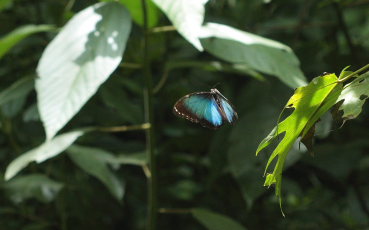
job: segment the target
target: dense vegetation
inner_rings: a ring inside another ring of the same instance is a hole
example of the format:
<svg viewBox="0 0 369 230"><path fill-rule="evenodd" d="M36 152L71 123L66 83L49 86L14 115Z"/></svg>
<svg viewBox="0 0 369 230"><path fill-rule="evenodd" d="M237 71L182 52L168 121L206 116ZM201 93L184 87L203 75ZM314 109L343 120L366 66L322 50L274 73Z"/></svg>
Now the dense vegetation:
<svg viewBox="0 0 369 230"><path fill-rule="evenodd" d="M206 229L210 230L277 229L369 229L369 183L366 176L369 171L369 154L368 109L365 101L369 94L368 68L369 52L369 0L286 1L248 0L130 0L108 1L64 0L0 0L0 129L0 165L1 169L0 200L0 228L33 230L46 229ZM215 86L235 105L240 119L233 125L225 125L214 131L174 116L172 110L174 103L183 96L193 92L208 91ZM271 166L264 173L266 163Z"/></svg>

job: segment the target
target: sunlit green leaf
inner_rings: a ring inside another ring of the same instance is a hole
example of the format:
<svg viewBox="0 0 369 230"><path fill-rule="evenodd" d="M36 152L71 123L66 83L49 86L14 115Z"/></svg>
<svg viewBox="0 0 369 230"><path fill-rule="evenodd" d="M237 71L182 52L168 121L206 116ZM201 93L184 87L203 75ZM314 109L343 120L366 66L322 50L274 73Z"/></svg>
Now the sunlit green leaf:
<svg viewBox="0 0 369 230"><path fill-rule="evenodd" d="M121 62L123 53L130 31L131 25L131 21L129 13L121 4L114 2L109 2L105 3L99 3L87 8L74 16L63 28L61 31L47 47L42 56L37 69L39 77L36 82L36 89L38 96L38 108L46 131L47 139L51 138L76 114L92 95L96 92L99 87L111 74Z"/></svg>
<svg viewBox="0 0 369 230"><path fill-rule="evenodd" d="M243 63L255 70L267 74L276 76L287 85L294 88L301 86L306 85L306 80L300 68L299 61L293 52L289 47L278 42L236 29L225 25L213 23L208 23L202 28L201 42L205 50L222 59L234 63Z"/></svg>
<svg viewBox="0 0 369 230"><path fill-rule="evenodd" d="M13 0L0 0L0 12L5 9L11 6L13 2Z"/></svg>
<svg viewBox="0 0 369 230"><path fill-rule="evenodd" d="M204 18L205 10L204 6L209 0L152 0L166 15L180 34L197 49L203 52L203 48L200 42L199 37Z"/></svg>
<svg viewBox="0 0 369 230"><path fill-rule="evenodd" d="M31 175L20 176L4 183L3 186L6 195L15 203L20 203L30 198L34 198L42 202L49 202L53 200L62 188L63 184L55 181L42 174L29 174Z"/></svg>
<svg viewBox="0 0 369 230"><path fill-rule="evenodd" d="M112 154L104 150L96 148L79 146L73 145L67 149L68 154L72 161L80 167L84 171L100 180L109 190L112 194L115 197L119 200L123 199L124 191L124 186L119 178L109 169L108 164L111 163L115 163L115 156Z"/></svg>
<svg viewBox="0 0 369 230"><path fill-rule="evenodd" d="M41 145L23 154L11 162L8 166L5 173L5 180L9 180L17 174L31 162L41 163L44 161L56 156L62 152L67 148L79 137L85 133L82 131L72 131L74 132L65 133L58 136L52 139L47 141Z"/></svg>
<svg viewBox="0 0 369 230"><path fill-rule="evenodd" d="M139 0L134 0L136 1L128 0L119 0L130 12L133 20L139 25L143 25L143 11L141 3L143 1ZM148 11L148 16L149 27L153 27L157 25L159 20L159 16L157 7L151 2L153 1L147 1Z"/></svg>
<svg viewBox="0 0 369 230"><path fill-rule="evenodd" d="M294 109L291 115L277 125L273 130L260 144L257 150L256 154L269 145L275 140L277 136L284 134L284 137L280 137L281 140L269 158L265 171L267 173L268 168L276 157L278 156L278 160L272 173L268 174L265 181L265 186L271 186L272 184L276 184L276 195L279 197L281 205L281 192L282 172L287 155L292 146L299 136L305 136L308 131L324 113L325 113L335 104L338 97L342 90L342 83L338 83L338 79L335 74L329 74L313 79L309 85L297 89L286 105L286 108L292 108Z"/></svg>
<svg viewBox="0 0 369 230"><path fill-rule="evenodd" d="M362 112L362 107L369 95L369 72L367 72L360 76L352 82L345 86L340 96L337 100L337 102L343 101L342 105L340 106L339 110L343 110L342 118L346 120L355 118Z"/></svg>
<svg viewBox="0 0 369 230"><path fill-rule="evenodd" d="M242 225L230 218L226 216L216 213L202 209L192 209L192 214L196 220L197 219L206 229L211 230L226 230L224 229L231 230L246 230L246 228L242 226Z"/></svg>
<svg viewBox="0 0 369 230"><path fill-rule="evenodd" d="M22 26L14 30L5 36L0 39L0 59L14 46L21 41L27 37L35 33L49 31L53 29L54 29L54 27L49 25L25 25L27 26Z"/></svg>

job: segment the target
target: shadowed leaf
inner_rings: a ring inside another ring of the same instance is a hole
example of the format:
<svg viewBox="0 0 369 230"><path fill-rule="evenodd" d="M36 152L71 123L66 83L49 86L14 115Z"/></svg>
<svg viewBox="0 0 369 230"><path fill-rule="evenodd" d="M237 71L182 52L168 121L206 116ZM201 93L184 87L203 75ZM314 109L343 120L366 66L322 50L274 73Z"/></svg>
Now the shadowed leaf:
<svg viewBox="0 0 369 230"><path fill-rule="evenodd" d="M49 25L25 25L27 26L22 26L14 30L5 36L0 39L0 59L14 46L21 41L27 37L35 33L49 31L54 29L54 27Z"/></svg>
<svg viewBox="0 0 369 230"><path fill-rule="evenodd" d="M4 183L3 187L6 195L15 203L20 203L24 201L29 199L34 198L42 202L51 202L56 196L64 185L51 179L44 175L38 174L31 174L29 175L21 176Z"/></svg>
<svg viewBox="0 0 369 230"><path fill-rule="evenodd" d="M247 229L237 222L226 216L216 213L202 209L192 209L192 214L206 229L211 230L226 230L224 229L231 230L245 230Z"/></svg>
<svg viewBox="0 0 369 230"><path fill-rule="evenodd" d="M205 50L218 57L231 63L244 64L253 69L260 72L276 76L287 85L294 88L301 86L306 85L306 80L299 66L299 61L291 49L287 46L281 43L233 28L225 25L213 23L207 23L202 30L201 41Z"/></svg>

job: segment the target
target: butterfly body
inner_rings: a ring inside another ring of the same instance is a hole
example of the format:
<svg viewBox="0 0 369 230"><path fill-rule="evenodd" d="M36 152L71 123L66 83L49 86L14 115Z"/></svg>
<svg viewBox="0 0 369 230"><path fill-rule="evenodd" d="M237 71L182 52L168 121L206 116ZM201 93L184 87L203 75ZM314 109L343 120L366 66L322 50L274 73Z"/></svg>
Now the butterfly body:
<svg viewBox="0 0 369 230"><path fill-rule="evenodd" d="M232 124L239 118L234 108L226 98L216 89L211 89L211 92L198 92L187 95L178 100L174 106L173 111L177 116L184 118L192 122L201 124L204 127L214 129L218 128L227 122Z"/></svg>

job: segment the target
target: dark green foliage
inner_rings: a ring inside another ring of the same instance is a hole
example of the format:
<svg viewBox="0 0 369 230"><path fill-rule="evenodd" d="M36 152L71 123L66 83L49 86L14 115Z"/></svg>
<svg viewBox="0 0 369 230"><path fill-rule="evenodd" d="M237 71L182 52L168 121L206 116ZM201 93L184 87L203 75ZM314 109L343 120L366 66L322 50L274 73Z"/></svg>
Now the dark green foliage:
<svg viewBox="0 0 369 230"><path fill-rule="evenodd" d="M316 126L316 136L312 139L314 156L310 156L303 145L295 141L299 133L290 138L280 168L276 161L271 161L270 169L276 168L283 173L283 186L276 189L282 199L286 219L281 216L278 199L275 195L274 179L269 181L270 188L264 187L263 172L270 153L289 137L282 134L255 158L255 152L259 144L278 123L278 116L297 87L326 72L338 74L345 66L350 65L351 72L369 63L368 20L369 2L360 0L340 1L260 1L211 0L206 3L205 25L210 32L194 37L182 26L186 11L191 14L202 11L180 10L177 19L155 4L161 5L165 0L149 1L149 44L148 57L154 85L153 101L158 183L158 229L198 230L251 229L369 229L369 156L368 104L364 103L368 94L367 73L362 75L344 88L341 95L328 96L335 102L320 98L316 111L302 128ZM124 36L119 40L120 50L125 49L123 60L115 70L99 83L96 89L65 122L49 134L50 142L46 142L44 115L39 115L40 97L40 78L35 71L45 48L72 17L98 1L75 0L0 0L0 176L0 229L10 230L75 229L145 229L147 221L147 174L146 139L144 129L148 128L144 106L143 90L146 84L143 71L143 17L140 0L123 0L113 3L116 14L105 20L121 19L124 3L132 16L132 23L112 23L107 21L96 30L109 33L119 26L127 35L127 43ZM172 105L183 95L197 91L207 91L215 85L235 106L240 117L236 124L212 131L178 118L172 114ZM340 117L347 121L341 128L342 120L332 122L330 112L319 120L320 115L336 102L340 103L333 112L333 118ZM99 56L106 46L93 46L83 61L87 63L90 57ZM250 33L257 45L246 43L243 36L236 36L238 30ZM221 23L232 28L229 34L212 30ZM192 21L194 30L201 28L202 20ZM292 109L286 110L280 121L293 114ZM197 6L200 10L203 1L195 0ZM106 52L104 57L121 55ZM301 94L308 100L313 94ZM55 63L63 59L55 56ZM170 27L173 23L179 32ZM91 70L91 77L98 73ZM262 38L274 39L275 43Z"/></svg>

